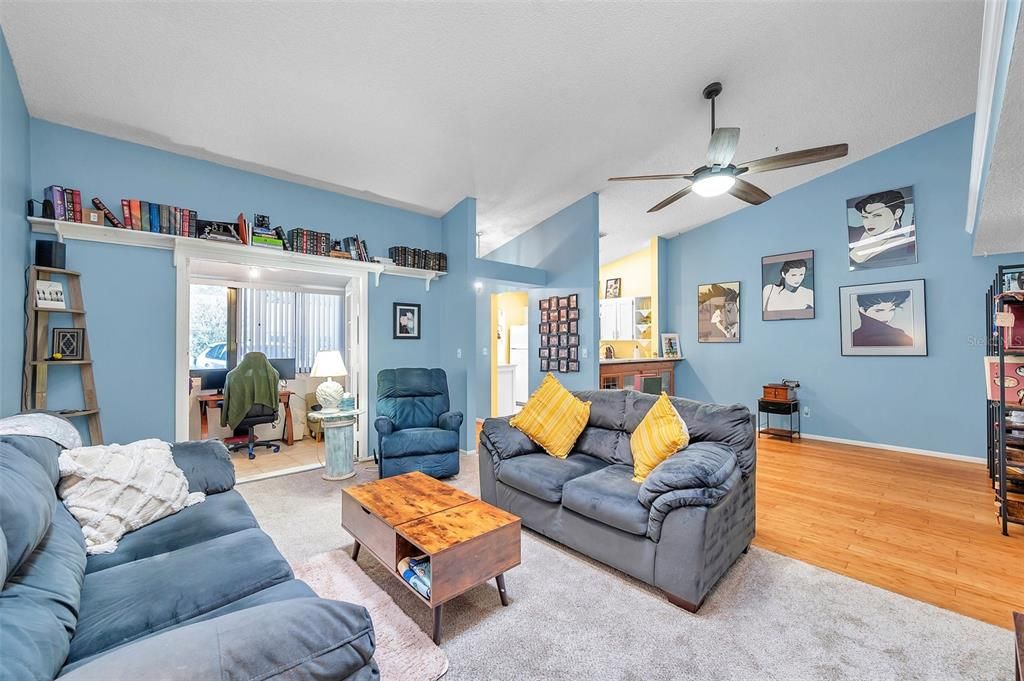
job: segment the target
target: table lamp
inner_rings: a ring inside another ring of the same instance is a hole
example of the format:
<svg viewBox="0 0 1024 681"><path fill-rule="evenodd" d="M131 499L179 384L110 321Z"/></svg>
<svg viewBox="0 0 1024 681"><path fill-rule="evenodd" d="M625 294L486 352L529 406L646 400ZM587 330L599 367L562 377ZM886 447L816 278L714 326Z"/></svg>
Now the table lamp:
<svg viewBox="0 0 1024 681"><path fill-rule="evenodd" d="M311 373L312 377L327 379L318 386L315 392L317 399L326 414L338 411L338 405L343 395L344 391L340 383L335 382L332 378L347 376L347 371L341 353L336 350L331 351L321 351L317 353Z"/></svg>

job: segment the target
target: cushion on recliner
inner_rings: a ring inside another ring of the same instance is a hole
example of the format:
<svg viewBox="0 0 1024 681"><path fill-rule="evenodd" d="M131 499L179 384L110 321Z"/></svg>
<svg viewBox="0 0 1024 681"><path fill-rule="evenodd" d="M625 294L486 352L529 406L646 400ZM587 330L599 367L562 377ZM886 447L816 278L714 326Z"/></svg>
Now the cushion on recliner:
<svg viewBox="0 0 1024 681"><path fill-rule="evenodd" d="M167 553L87 574L83 585L78 629L71 643L69 662L106 650L218 608L260 590L292 578L290 567L267 535L258 529L247 529Z"/></svg>
<svg viewBox="0 0 1024 681"><path fill-rule="evenodd" d="M156 522L124 535L119 541L117 550L112 553L90 555L85 570L90 573L207 541L211 539L259 526L248 505L236 490L221 493L208 495L205 502L185 508Z"/></svg>
<svg viewBox="0 0 1024 681"><path fill-rule="evenodd" d="M0 499L0 524L6 544L7 565L5 579L17 570L44 538L49 529L57 499L51 475L33 458L27 455L11 442L0 442ZM39 438L18 438L31 441Z"/></svg>
<svg viewBox="0 0 1024 681"><path fill-rule="evenodd" d="M381 438L380 447L382 456L391 458L424 454L431 454L451 452L459 449L459 435L457 431L444 430L436 428L410 428L399 430Z"/></svg>
<svg viewBox="0 0 1024 681"><path fill-rule="evenodd" d="M587 455L570 453L568 457L562 459L542 453L524 455L504 460L497 473L497 479L507 485L545 501L558 503L562 500L563 486L570 480L606 467L607 463Z"/></svg>
<svg viewBox="0 0 1024 681"><path fill-rule="evenodd" d="M589 518L632 534L643 536L647 533L649 510L637 500L637 495L640 485L632 480L634 472L632 466L622 464L612 465L569 481L565 484L562 494L562 506Z"/></svg>

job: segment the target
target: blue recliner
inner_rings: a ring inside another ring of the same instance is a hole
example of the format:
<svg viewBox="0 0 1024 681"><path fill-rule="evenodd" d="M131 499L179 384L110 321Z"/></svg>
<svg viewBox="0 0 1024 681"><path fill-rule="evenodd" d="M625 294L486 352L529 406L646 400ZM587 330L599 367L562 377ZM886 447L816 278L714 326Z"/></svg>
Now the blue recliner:
<svg viewBox="0 0 1024 681"><path fill-rule="evenodd" d="M417 470L439 479L450 477L459 473L459 434L464 418L462 412L451 412L446 374L443 369L400 368L379 371L377 381L377 416L374 424L378 433L379 469L381 479Z"/></svg>

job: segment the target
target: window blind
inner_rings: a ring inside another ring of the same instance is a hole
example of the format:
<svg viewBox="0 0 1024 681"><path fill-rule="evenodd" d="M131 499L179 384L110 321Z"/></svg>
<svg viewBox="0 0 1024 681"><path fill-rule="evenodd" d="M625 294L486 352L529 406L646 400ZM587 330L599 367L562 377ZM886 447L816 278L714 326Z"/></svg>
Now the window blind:
<svg viewBox="0 0 1024 681"><path fill-rule="evenodd" d="M344 350L343 337L343 300L341 295L264 289L242 288L239 294L239 359L247 352L262 352L269 358L296 358L296 372L308 373L311 369L317 353L322 350Z"/></svg>

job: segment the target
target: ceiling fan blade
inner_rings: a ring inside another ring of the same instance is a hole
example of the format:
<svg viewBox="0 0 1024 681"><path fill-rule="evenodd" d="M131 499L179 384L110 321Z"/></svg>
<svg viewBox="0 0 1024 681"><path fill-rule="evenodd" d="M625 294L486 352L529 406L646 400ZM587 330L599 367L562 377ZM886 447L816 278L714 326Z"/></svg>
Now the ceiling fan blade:
<svg viewBox="0 0 1024 681"><path fill-rule="evenodd" d="M843 157L848 154L848 144L842 143L780 154L744 163L738 164L738 168L746 168L746 173L764 172L815 163Z"/></svg>
<svg viewBox="0 0 1024 681"><path fill-rule="evenodd" d="M673 194L660 202L646 212L650 213L658 211L666 207L688 194L692 191L692 185L690 185Z"/></svg>
<svg viewBox="0 0 1024 681"><path fill-rule="evenodd" d="M629 181L652 180L685 179L693 179L693 174L656 174L654 175L628 176L611 177L607 179L610 181Z"/></svg>
<svg viewBox="0 0 1024 681"><path fill-rule="evenodd" d="M717 165L723 167L727 166L731 163L738 145L740 133L740 127L721 127L714 130L709 144L706 164L710 166Z"/></svg>
<svg viewBox="0 0 1024 681"><path fill-rule="evenodd" d="M772 197L763 190L756 186L739 178L735 178L735 183L727 192L735 197L754 205L758 205L770 199Z"/></svg>

